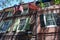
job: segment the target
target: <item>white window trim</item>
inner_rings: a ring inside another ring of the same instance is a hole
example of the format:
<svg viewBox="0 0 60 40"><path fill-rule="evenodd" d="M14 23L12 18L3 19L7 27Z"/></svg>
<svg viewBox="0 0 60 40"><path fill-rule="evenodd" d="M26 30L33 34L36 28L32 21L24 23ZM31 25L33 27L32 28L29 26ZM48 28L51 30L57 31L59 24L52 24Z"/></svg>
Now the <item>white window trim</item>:
<svg viewBox="0 0 60 40"><path fill-rule="evenodd" d="M24 31L26 24L25 22L25 25L22 30L19 30L20 24L19 24L17 28L17 32L24 32ZM22 18L19 20L23 19L27 19L25 18Z"/></svg>
<svg viewBox="0 0 60 40"><path fill-rule="evenodd" d="M57 27L56 23L54 19L53 17L53 19L55 23L55 25L50 25L46 26L46 15L44 13L44 21L45 27Z"/></svg>

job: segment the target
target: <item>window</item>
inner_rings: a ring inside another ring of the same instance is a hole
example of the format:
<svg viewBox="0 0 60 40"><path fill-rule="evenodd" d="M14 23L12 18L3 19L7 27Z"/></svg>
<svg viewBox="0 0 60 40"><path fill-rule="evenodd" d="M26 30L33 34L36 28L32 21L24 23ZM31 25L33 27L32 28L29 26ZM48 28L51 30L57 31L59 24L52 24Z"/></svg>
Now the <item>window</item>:
<svg viewBox="0 0 60 40"><path fill-rule="evenodd" d="M26 23L26 19L20 19L19 27L18 27L17 31L19 32L20 31L24 31L24 27Z"/></svg>
<svg viewBox="0 0 60 40"><path fill-rule="evenodd" d="M20 25L18 26L20 26L18 30L22 30L25 25L26 21L26 19L21 19L20 21Z"/></svg>
<svg viewBox="0 0 60 40"><path fill-rule="evenodd" d="M51 13L49 14L44 14L40 15L40 17L41 27L56 27L56 18L57 18L55 14Z"/></svg>
<svg viewBox="0 0 60 40"><path fill-rule="evenodd" d="M19 28L18 26L17 32L20 32L23 31L21 32L26 31L30 29L29 22L30 19L28 18L22 18L24 19L20 19Z"/></svg>
<svg viewBox="0 0 60 40"><path fill-rule="evenodd" d="M44 20L45 26L50 27L55 27L56 25L56 23L55 18L53 13L49 14L44 14Z"/></svg>
<svg viewBox="0 0 60 40"><path fill-rule="evenodd" d="M6 32L8 29L12 24L12 20L6 20L8 21L3 21L5 22L1 25L0 29L1 27L0 32Z"/></svg>

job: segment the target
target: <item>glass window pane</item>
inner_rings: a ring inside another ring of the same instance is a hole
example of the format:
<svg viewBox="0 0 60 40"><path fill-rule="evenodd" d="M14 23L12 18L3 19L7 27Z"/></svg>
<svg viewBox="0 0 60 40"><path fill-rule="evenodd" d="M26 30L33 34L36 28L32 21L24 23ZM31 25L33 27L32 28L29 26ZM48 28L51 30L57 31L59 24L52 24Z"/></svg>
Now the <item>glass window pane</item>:
<svg viewBox="0 0 60 40"><path fill-rule="evenodd" d="M55 18L53 13L49 14L45 14L46 20L46 26L52 25L56 25L56 23Z"/></svg>
<svg viewBox="0 0 60 40"><path fill-rule="evenodd" d="M5 32L8 31L9 28L12 24L12 20L8 20L4 21L4 22L1 27L1 30L0 31L4 32L5 30Z"/></svg>
<svg viewBox="0 0 60 40"><path fill-rule="evenodd" d="M20 19L19 27L18 28L18 32L23 31L25 31L30 30L30 26L29 23L30 19L28 18L22 18L24 19Z"/></svg>
<svg viewBox="0 0 60 40"><path fill-rule="evenodd" d="M49 27L55 27L60 26L60 15L58 14L53 13L49 14L41 14L40 17L40 21L41 27L46 27L44 26Z"/></svg>
<svg viewBox="0 0 60 40"><path fill-rule="evenodd" d="M26 19L21 19L20 22L19 29L17 30L22 30L26 23Z"/></svg>

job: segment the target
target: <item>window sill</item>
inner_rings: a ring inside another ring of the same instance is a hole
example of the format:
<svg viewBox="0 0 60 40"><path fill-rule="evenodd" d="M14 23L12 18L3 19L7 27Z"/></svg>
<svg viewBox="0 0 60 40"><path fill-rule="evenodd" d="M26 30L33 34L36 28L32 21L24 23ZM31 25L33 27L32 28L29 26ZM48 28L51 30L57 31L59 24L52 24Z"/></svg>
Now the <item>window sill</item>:
<svg viewBox="0 0 60 40"><path fill-rule="evenodd" d="M47 25L49 26L45 26L48 27L57 27L57 25Z"/></svg>

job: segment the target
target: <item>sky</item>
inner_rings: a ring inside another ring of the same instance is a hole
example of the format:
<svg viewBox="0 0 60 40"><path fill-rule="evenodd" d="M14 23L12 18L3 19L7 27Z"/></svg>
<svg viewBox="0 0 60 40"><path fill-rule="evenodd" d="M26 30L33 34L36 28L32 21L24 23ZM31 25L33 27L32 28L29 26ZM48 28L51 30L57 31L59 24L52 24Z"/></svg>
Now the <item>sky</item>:
<svg viewBox="0 0 60 40"><path fill-rule="evenodd" d="M19 4L21 0L0 0L0 10L3 10L5 8L11 7L15 5L15 4L18 5ZM22 0L22 2L26 3L34 1L35 0Z"/></svg>

